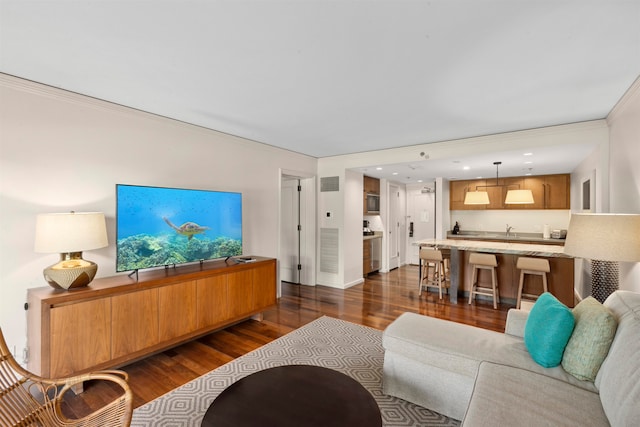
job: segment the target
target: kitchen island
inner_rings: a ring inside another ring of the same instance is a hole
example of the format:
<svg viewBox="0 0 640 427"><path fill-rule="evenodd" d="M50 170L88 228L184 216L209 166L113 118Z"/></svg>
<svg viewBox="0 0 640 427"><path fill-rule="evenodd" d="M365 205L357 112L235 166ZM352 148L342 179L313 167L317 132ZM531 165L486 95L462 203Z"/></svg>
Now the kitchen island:
<svg viewBox="0 0 640 427"><path fill-rule="evenodd" d="M419 247L432 247L440 249L449 249L451 253L450 274L450 299L451 303L457 303L459 293L467 294L471 286L472 271L468 261L469 254L473 252L494 253L498 261L497 273L501 302L515 304L517 295L520 271L516 267L517 258L521 256L545 258L549 260L551 271L547 276L549 291L568 307L574 307L574 259L564 253L564 247L559 245L537 244L492 241L447 239L442 240L428 239L415 242ZM530 289L542 291L542 282L540 278L527 276L527 283ZM489 279L480 276L481 282Z"/></svg>

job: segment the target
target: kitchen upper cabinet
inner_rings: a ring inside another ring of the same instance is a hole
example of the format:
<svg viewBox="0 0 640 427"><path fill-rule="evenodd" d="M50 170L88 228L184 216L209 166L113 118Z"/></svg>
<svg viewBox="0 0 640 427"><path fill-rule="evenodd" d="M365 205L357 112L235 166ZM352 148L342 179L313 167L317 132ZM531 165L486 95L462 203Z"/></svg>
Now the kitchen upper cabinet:
<svg viewBox="0 0 640 427"><path fill-rule="evenodd" d="M380 194L380 181L379 179L367 176L363 176L363 183L364 191L365 193L376 194Z"/></svg>
<svg viewBox="0 0 640 427"><path fill-rule="evenodd" d="M531 189L534 199L534 204L530 205L520 205L527 209L570 209L570 174L555 174L551 175L535 176L525 177L524 184L524 189Z"/></svg>
<svg viewBox="0 0 640 427"><path fill-rule="evenodd" d="M481 179L482 180L470 180L450 181L450 210L484 210L486 205L464 205L466 193L470 191L484 190L485 180Z"/></svg>
<svg viewBox="0 0 640 427"><path fill-rule="evenodd" d="M515 177L482 180L463 180L450 182L450 210L508 209L512 210L535 209L570 209L570 174L556 174L550 175ZM508 189L531 189L534 200L534 204L518 205L506 205L504 202ZM489 192L490 205L464 205L464 198L467 191L475 191L476 187L480 190Z"/></svg>
<svg viewBox="0 0 640 427"><path fill-rule="evenodd" d="M526 176L524 180L523 188L526 189L531 190L534 199L534 203L529 205L517 205L521 209L545 209L545 200L544 193L545 180L544 176ZM515 204L512 208L517 208Z"/></svg>
<svg viewBox="0 0 640 427"><path fill-rule="evenodd" d="M545 180L544 193L545 209L570 209L570 175L566 174L560 175L545 175Z"/></svg>
<svg viewBox="0 0 640 427"><path fill-rule="evenodd" d="M380 195L380 181L379 179L367 176L363 176L363 215L378 214L369 211L367 203L367 194L371 194Z"/></svg>

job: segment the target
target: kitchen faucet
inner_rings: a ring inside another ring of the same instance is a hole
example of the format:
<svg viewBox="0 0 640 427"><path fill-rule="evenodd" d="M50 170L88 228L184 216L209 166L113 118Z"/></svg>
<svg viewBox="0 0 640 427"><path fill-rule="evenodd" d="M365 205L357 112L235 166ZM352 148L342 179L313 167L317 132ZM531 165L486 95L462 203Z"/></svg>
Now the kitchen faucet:
<svg viewBox="0 0 640 427"><path fill-rule="evenodd" d="M512 226L509 226L509 224L506 224L506 235L507 237L510 236L510 233L513 228Z"/></svg>

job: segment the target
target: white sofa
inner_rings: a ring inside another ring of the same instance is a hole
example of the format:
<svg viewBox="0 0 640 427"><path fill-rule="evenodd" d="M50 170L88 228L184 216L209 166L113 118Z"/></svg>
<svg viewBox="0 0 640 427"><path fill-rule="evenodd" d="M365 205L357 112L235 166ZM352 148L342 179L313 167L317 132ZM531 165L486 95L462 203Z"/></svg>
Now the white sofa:
<svg viewBox="0 0 640 427"><path fill-rule="evenodd" d="M385 351L383 371L384 392L462 421L463 426L640 426L640 294L627 291L617 291L603 304L610 309L618 324L611 347L593 382L580 380L565 371L561 366L546 368L537 364L528 352L523 339L528 310L509 310L505 334L411 313L404 313L384 330L383 345Z"/></svg>

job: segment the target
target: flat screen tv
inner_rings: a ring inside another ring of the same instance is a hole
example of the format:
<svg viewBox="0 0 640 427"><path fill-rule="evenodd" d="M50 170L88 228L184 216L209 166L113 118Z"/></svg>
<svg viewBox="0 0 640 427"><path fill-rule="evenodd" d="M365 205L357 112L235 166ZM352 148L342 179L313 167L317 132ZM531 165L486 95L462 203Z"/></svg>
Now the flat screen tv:
<svg viewBox="0 0 640 427"><path fill-rule="evenodd" d="M116 208L117 271L119 272L174 265L242 255L242 193L116 184Z"/></svg>

